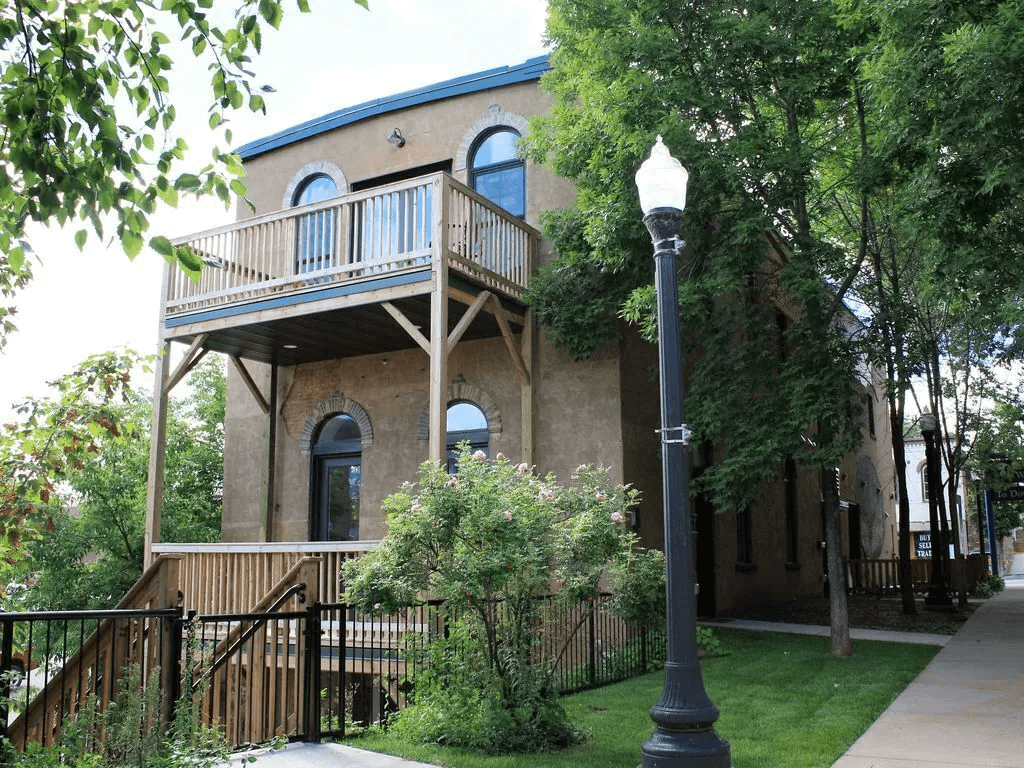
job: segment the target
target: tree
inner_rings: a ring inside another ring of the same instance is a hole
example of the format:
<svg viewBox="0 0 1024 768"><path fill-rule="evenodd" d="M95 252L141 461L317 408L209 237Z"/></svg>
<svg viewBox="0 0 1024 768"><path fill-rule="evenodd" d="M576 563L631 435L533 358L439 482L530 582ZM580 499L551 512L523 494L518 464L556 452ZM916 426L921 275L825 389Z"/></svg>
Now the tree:
<svg viewBox="0 0 1024 768"><path fill-rule="evenodd" d="M198 169L185 167L187 147L168 76L182 47L209 65L209 126L226 143L232 142L226 116L235 109L265 110L263 93L253 82L249 54L260 51L264 26L279 27L284 14L282 0L237 0L233 16L213 10L213 0L85 0L15 0L0 7L0 148L0 291L9 303L11 288L28 279L26 228L28 222L74 224L76 244L82 249L92 230L99 239L111 228L129 257L137 256L144 245L150 217L159 202L176 206L179 194L215 194L227 204L232 195L245 195L240 160L219 147L213 150L212 162ZM149 246L194 274L202 267L194 253L174 248L165 236L149 237ZM0 344L10 328L11 305L0 307ZM309 11L308 0L296 0L299 11ZM354 0L365 8L368 0Z"/></svg>
<svg viewBox="0 0 1024 768"><path fill-rule="evenodd" d="M745 507L763 477L777 476L789 456L802 467L829 473L860 440L855 387L856 360L842 297L862 264L838 246L823 224L836 215L831 187L855 185L853 166L836 172L837 147L845 144L856 117L849 35L836 24L830 6L801 0L764 4L552 0L547 31L555 46L552 71L542 82L555 100L550 116L534 121L526 152L576 183L578 197L573 210L546 216L543 229L560 257L538 277L530 298L552 338L582 356L613 337L617 313L650 329L653 322L650 251L631 177L658 134L691 171L686 236L693 257L681 281L680 308L693 370L687 395L688 423L698 439L721 445L723 459L705 471L694 489L708 491L720 509ZM835 652L849 653L848 635L842 632L845 592L835 588ZM839 510L833 504L825 519L835 526ZM839 551L832 551L834 573L840 574Z"/></svg>
<svg viewBox="0 0 1024 768"><path fill-rule="evenodd" d="M908 3L843 1L837 3L842 24L857 33L857 74L871 122L863 137L864 196L873 209L864 226L878 255L875 280L887 283L875 312L888 343L876 350L890 368L890 403L897 468L902 472L903 399L915 376L927 378L931 410L949 415L941 421L947 434L940 440L949 477L949 509L955 509L956 483L985 410L979 408L991 395L980 392L993 365L1021 355L1021 295L1024 283L1016 265L1020 257L1021 183L1024 179L1024 154L1020 150L1020 127L1015 105L1024 81L1015 75L1024 56L1019 36L1019 2L930 4L912 0ZM901 559L910 553L905 517L905 473L901 477ZM904 594L905 607L914 600L908 588Z"/></svg>
<svg viewBox="0 0 1024 768"><path fill-rule="evenodd" d="M907 2L840 2L846 23L862 25L872 39L861 53L861 69L877 107L881 129L878 152L909 178L915 193L911 199L917 219L933 233L933 287L958 293L975 301L1001 303L1007 292L1019 298L1024 282L1017 267L1024 247L1018 232L1024 211L1020 193L1024 179L1024 133L1018 107L1024 94L1024 41L1021 3L1017 0L936 4L913 0Z"/></svg>
<svg viewBox="0 0 1024 768"><path fill-rule="evenodd" d="M32 398L17 407L15 421L3 425L0 432L0 568L4 583L10 580L10 569L23 559L27 542L53 530L52 514L64 508L59 496L61 484L72 470L84 468L105 437L115 439L132 427L128 415L120 406L130 398L130 372L139 359L131 354L108 353L89 358L67 375L50 384L54 393L51 398Z"/></svg>
<svg viewBox="0 0 1024 768"><path fill-rule="evenodd" d="M45 529L26 544L26 558L17 569L31 586L19 599L22 605L37 609L109 608L117 602L141 575L142 565L150 431L151 399L147 391L128 389L121 401L110 405L106 414L119 425L117 430L96 434L81 461L62 469L51 499ZM191 392L185 399L172 401L168 429L169 456L166 469L165 502L162 536L165 541L216 541L220 536L223 451L224 372L220 362L210 359L197 368L191 379ZM38 406L43 411L55 404L44 401Z"/></svg>
<svg viewBox="0 0 1024 768"><path fill-rule="evenodd" d="M395 726L421 739L498 753L541 750L567 744L576 737L559 703L553 675L557 661L537 655L543 598L551 592L558 604L571 607L595 600L602 573L613 564L613 587L625 597L618 602L626 619L648 624L664 615L664 564L660 552L638 549L635 536L624 525L637 492L609 482L606 471L582 465L574 474L572 485L560 486L552 476L537 478L526 464L513 465L500 455L489 461L482 451L470 454L467 447L460 456L457 474L449 475L443 466L429 461L421 466L418 488L409 483L386 500L388 531L380 545L362 558L344 563L342 581L347 587L346 600L364 612L390 613L421 602L427 597L442 599L448 637L435 639L426 671L417 671L415 705L401 713ZM573 641L578 625L558 634L567 647Z"/></svg>

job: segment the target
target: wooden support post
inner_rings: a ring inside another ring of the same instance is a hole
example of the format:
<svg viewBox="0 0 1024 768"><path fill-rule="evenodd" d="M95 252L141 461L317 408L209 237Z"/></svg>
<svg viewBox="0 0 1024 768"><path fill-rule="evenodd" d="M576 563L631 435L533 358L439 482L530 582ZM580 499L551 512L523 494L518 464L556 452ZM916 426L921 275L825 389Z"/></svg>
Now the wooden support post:
<svg viewBox="0 0 1024 768"><path fill-rule="evenodd" d="M522 360L528 375L528 379L525 383L521 383L521 413L522 425L521 430L522 460L529 465L533 466L533 391L532 382L534 377L533 364L533 328L534 318L532 309L528 309L526 313L526 320L522 330L521 345Z"/></svg>
<svg viewBox="0 0 1024 768"><path fill-rule="evenodd" d="M160 714L162 727L167 728L171 723L174 705L179 693L181 650L181 627L180 618L175 620L163 619L161 638L158 649L161 682ZM160 569L157 587L157 601L153 608L177 608L180 585L180 557L168 557L160 560Z"/></svg>
<svg viewBox="0 0 1024 768"><path fill-rule="evenodd" d="M147 503L146 524L144 538L144 550L143 569L149 568L153 560L152 545L160 541L161 516L164 479L164 467L170 367L170 342L161 342L158 347L158 358L155 372L147 492Z"/></svg>
<svg viewBox="0 0 1024 768"><path fill-rule="evenodd" d="M430 338L429 395L429 460L441 463L446 455L447 367L448 350L447 305L448 272L447 267L447 235L449 228L449 203L450 191L443 177L434 183L435 193L440 199L440 205L434 206L433 239Z"/></svg>
<svg viewBox="0 0 1024 768"><path fill-rule="evenodd" d="M279 366L275 363L271 363L270 398L268 412L267 466L266 470L265 503L260 525L259 536L259 541L270 541L272 536L275 501L277 425L278 397L278 378Z"/></svg>

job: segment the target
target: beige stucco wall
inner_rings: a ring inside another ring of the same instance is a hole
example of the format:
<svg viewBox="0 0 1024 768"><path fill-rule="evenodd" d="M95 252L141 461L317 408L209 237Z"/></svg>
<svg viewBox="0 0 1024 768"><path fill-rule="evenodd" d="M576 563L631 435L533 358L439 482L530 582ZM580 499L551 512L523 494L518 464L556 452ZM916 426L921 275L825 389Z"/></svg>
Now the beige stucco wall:
<svg viewBox="0 0 1024 768"><path fill-rule="evenodd" d="M404 481L415 480L417 468L427 457L427 443L421 436L421 426L429 399L426 353L416 349L382 355L370 355L298 366L281 371L275 509L268 533L271 540L288 541L305 540L308 532L309 459L300 448L306 420L315 419L319 401L339 394L363 408L372 426L373 441L362 453L360 538L374 539L385 533L380 503ZM535 464L539 473L553 472L564 480L581 462L610 466L614 479L622 479L623 456L618 385L618 363L613 347L601 352L593 359L578 363L541 341L538 346L534 394ZM228 417L226 427L224 537L228 540L256 540L259 532L265 478L267 417L260 411L235 372L229 371ZM500 417L500 431L492 433L490 448L492 456L500 452L516 462L521 458L522 425L520 389L503 340L493 339L460 343L449 358L450 393L483 392ZM249 365L264 388L270 383L266 367Z"/></svg>
<svg viewBox="0 0 1024 768"><path fill-rule="evenodd" d="M427 355L416 347L396 354L367 356L281 369L279 390L280 402L274 509L267 537L273 540L306 539L309 495L309 458L301 450L302 429L321 400L340 393L364 408L373 427L373 442L362 454L361 538L373 538L383 533L380 501L404 481L414 479L418 464L427 458L427 443L416 435L428 400ZM466 156L474 138L492 125L510 125L525 133L527 117L545 111L550 101L534 81L441 101L362 121L247 161L249 192L256 214L240 204L239 219L285 208L298 182L312 171L328 169L348 184L451 159L455 178L466 181ZM533 394L535 463L540 473L553 472L564 478L582 462L611 466L614 478L623 477L617 350L614 344L588 361L578 362L546 343L543 332L537 332ZM267 469L267 419L249 395L236 372L230 370L226 432L224 536L229 540L252 540L259 537ZM500 413L501 429L492 435L491 452L521 457L521 392L502 339L458 344L448 363L452 386L469 385L487 393ZM574 198L573 185L528 162L526 169L527 222L537 225L540 211L569 206ZM264 392L269 385L268 367L248 364ZM399 127L407 143L401 149L385 140L392 129Z"/></svg>

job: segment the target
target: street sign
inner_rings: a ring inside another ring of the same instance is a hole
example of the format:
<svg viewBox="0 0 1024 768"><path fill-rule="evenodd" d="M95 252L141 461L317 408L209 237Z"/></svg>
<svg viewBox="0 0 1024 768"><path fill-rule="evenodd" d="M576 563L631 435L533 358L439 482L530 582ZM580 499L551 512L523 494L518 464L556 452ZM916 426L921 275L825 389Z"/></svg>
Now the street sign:
<svg viewBox="0 0 1024 768"><path fill-rule="evenodd" d="M1000 491L996 491L992 492L992 501L1024 501L1024 486L1014 486Z"/></svg>

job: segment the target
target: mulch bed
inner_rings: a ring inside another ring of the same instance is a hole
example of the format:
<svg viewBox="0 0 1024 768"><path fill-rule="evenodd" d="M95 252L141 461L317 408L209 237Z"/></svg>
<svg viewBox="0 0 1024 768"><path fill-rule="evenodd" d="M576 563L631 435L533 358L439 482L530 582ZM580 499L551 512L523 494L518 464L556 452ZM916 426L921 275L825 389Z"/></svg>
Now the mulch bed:
<svg viewBox="0 0 1024 768"><path fill-rule="evenodd" d="M859 595L848 598L849 621L851 627L945 634L955 634L977 606L977 601L970 601L965 610L957 609L954 599L954 611L934 610L925 606L922 598L916 601L917 615L904 615L900 598L876 597ZM824 598L806 598L783 603L774 603L750 606L731 611L727 616L741 619L805 624L828 625L830 620L829 601Z"/></svg>

